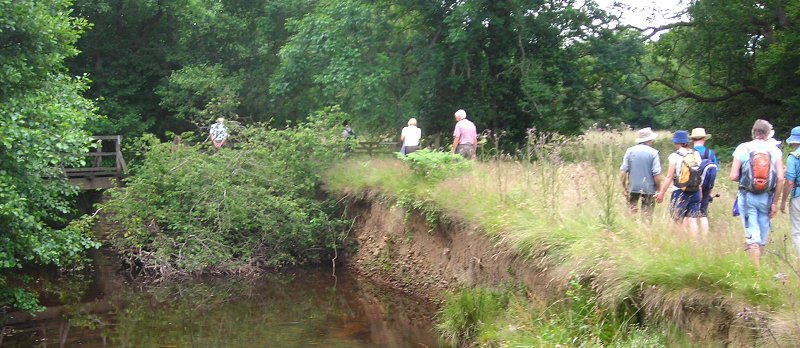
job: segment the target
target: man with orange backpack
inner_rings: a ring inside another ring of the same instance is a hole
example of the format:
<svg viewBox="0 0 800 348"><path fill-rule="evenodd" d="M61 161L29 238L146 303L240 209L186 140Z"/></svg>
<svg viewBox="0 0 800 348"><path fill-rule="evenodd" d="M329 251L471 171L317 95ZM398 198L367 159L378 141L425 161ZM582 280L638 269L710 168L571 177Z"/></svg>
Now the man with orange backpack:
<svg viewBox="0 0 800 348"><path fill-rule="evenodd" d="M752 127L752 141L738 145L733 154L733 160L729 177L733 181L739 181L738 209L744 225L745 233L745 250L757 267L760 263L760 259L770 231L770 220L777 211L777 202L775 198L780 196L784 183L784 169L781 150L769 143L768 139L772 125L766 121L759 118Z"/></svg>
<svg viewBox="0 0 800 348"><path fill-rule="evenodd" d="M668 156L669 165L666 177L656 197L656 201L661 203L668 188L671 184L673 188L670 203L670 211L673 219L694 237L697 238L698 227L697 220L701 199L702 170L701 165L702 160L701 155L690 146L689 132L683 130L679 130L674 133L672 141L675 146L676 151Z"/></svg>

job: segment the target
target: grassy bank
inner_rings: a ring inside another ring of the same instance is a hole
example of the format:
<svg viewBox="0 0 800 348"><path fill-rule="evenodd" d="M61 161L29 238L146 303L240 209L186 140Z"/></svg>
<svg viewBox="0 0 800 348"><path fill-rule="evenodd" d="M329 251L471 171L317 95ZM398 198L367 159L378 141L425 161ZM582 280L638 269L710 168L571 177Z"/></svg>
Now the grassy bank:
<svg viewBox="0 0 800 348"><path fill-rule="evenodd" d="M530 258L530 262L548 268L555 278L565 282L576 277L594 293L598 308L614 310L628 305L657 322L682 322L686 307L710 306L741 315L733 324L760 329L764 343L778 344L798 338L798 324L794 317L798 280L793 270L798 269L785 237L788 232L788 217L780 214L773 222L773 233L761 268L754 268L743 251L743 234L740 221L729 214L735 194L735 185L725 180L727 169L723 165L716 191L720 195L710 207L711 232L702 239L695 239L675 229L668 215L666 204L658 205L653 223L648 224L627 213L618 180L618 168L625 148L633 143L634 135L628 132L591 132L581 138L546 142L534 139L515 155L475 163L441 179L429 172L415 171L402 161L391 159L354 159L340 163L325 175L324 180L329 190L345 194L378 193L402 206L421 210L429 219L452 218L478 225L487 235L511 246L519 254ZM659 143L663 169L670 149L666 134ZM514 342L512 337L493 337L491 342ZM479 331L470 337L482 337Z"/></svg>

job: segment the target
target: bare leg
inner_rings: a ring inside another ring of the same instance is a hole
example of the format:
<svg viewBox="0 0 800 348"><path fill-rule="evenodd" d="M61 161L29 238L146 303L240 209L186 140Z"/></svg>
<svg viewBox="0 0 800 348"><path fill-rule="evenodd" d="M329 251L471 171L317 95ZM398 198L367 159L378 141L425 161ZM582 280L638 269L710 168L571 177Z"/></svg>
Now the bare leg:
<svg viewBox="0 0 800 348"><path fill-rule="evenodd" d="M683 223L684 231L688 232L689 235L692 240L697 240L698 238L698 223L697 218L688 217L684 218Z"/></svg>
<svg viewBox="0 0 800 348"><path fill-rule="evenodd" d="M708 218L706 217L700 217L699 220L699 224L701 237L705 238L708 234L709 230L709 225Z"/></svg>
<svg viewBox="0 0 800 348"><path fill-rule="evenodd" d="M755 266L758 267L760 266L761 248L759 245L750 245L748 249L747 248L747 252Z"/></svg>

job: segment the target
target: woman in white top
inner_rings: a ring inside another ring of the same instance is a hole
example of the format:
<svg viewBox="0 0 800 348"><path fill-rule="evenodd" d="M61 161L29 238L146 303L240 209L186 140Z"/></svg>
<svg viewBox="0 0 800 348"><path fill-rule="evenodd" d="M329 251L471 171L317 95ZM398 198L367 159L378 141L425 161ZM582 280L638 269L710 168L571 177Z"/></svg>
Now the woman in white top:
<svg viewBox="0 0 800 348"><path fill-rule="evenodd" d="M404 154L410 154L419 149L419 143L421 136L421 129L416 126L417 122L415 118L411 118L408 122L408 126L402 129L400 138L402 143L402 148L401 152Z"/></svg>

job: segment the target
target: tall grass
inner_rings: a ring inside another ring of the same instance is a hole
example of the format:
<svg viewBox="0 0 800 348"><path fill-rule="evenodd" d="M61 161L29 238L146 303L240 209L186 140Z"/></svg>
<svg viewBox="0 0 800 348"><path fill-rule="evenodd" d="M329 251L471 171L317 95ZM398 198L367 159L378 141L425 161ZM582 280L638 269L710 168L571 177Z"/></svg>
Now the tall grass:
<svg viewBox="0 0 800 348"><path fill-rule="evenodd" d="M600 305L611 309L632 298L642 299L641 308L654 317L681 321L686 304L701 303L735 312L744 311L746 307L773 318L791 318L800 288L797 277L782 277L778 282L776 275L792 273L798 266L790 248L779 242L770 243L760 268L754 267L743 251L743 231L740 220L729 215L736 192L735 183L725 181L727 168L723 165L714 191L720 195L710 206L711 232L703 239L695 239L675 229L665 202L657 206L651 223L643 222L638 216L629 214L616 179L625 149L634 144L635 134L630 131L607 131L591 130L577 139L564 140L555 147L531 141L525 155L512 160L494 160L476 163L473 167L436 184L431 184L413 175L399 161L383 160L344 162L326 174L325 181L331 190L341 192L380 192L389 196L401 191L419 194L419 198L434 202L447 214L478 224L484 232L512 246L521 256L536 257L553 270L556 278L567 279L567 270L589 275ZM770 320L765 330L791 340L800 337L800 327L790 320ZM779 215L773 222L772 240L781 241L788 232L788 218ZM654 147L659 148L664 171L668 154L674 150L667 134L661 134Z"/></svg>

